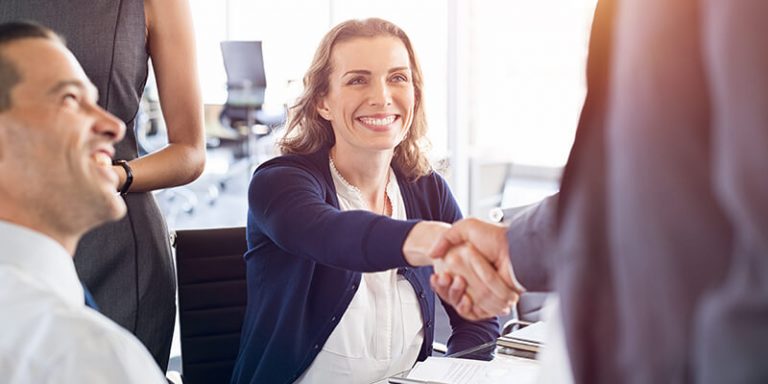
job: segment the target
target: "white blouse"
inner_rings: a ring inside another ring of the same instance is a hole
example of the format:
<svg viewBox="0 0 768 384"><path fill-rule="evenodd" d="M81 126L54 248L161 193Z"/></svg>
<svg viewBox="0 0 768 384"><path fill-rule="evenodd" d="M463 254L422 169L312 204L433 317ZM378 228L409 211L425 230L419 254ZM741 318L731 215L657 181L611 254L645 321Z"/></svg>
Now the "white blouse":
<svg viewBox="0 0 768 384"><path fill-rule="evenodd" d="M396 269L373 273L363 273L359 287L346 311L313 362L296 383L371 383L411 368L418 357L424 338L423 322L417 297L411 285ZM341 211L369 209L359 190L345 180L330 161L331 170ZM389 181L386 190L392 209L392 219L407 220L405 209L394 172L390 169Z"/></svg>

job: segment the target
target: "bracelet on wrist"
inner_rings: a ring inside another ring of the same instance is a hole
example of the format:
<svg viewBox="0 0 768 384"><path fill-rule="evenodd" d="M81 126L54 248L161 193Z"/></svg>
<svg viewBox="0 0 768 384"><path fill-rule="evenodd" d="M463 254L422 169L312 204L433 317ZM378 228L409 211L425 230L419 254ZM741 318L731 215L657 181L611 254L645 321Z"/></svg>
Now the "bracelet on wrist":
<svg viewBox="0 0 768 384"><path fill-rule="evenodd" d="M133 181L133 173L131 168L126 160L113 160L112 164L121 166L124 170L126 174L126 178L122 186L120 187L119 192L121 196L125 196L128 192L131 185Z"/></svg>

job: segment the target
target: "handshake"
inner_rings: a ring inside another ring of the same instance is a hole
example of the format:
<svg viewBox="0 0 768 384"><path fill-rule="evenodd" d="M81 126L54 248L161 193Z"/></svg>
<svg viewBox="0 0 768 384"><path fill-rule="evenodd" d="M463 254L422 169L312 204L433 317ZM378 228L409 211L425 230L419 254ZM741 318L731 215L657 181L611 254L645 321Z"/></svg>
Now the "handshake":
<svg viewBox="0 0 768 384"><path fill-rule="evenodd" d="M421 222L414 227L403 247L406 260L412 265L434 265L435 273L431 278L432 288L443 300L454 307L461 316L471 320L478 320L509 313L511 307L515 305L524 289L515 278L510 259L505 226L485 222L479 219L469 218L457 222L450 226L444 223L430 222Z"/></svg>

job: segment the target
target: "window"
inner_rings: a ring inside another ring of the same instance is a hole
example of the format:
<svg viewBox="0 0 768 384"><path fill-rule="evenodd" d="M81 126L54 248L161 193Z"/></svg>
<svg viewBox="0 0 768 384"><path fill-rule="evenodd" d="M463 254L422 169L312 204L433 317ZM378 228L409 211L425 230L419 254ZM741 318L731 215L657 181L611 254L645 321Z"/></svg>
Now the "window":
<svg viewBox="0 0 768 384"><path fill-rule="evenodd" d="M473 2L471 7L469 61L470 81L468 102L471 139L471 157L492 156L515 163L555 167L564 165L571 145L586 90L585 72L588 36L596 0L554 0L546 1L510 0L502 2Z"/></svg>
<svg viewBox="0 0 768 384"><path fill-rule="evenodd" d="M528 176L540 166L547 176L560 169L567 159L585 94L585 69L588 37L596 0L518 0L496 1L432 0L393 0L385 2L369 0L285 0L278 2L256 2L248 0L226 0L222 2L191 0L196 32L201 83L205 104L222 104L226 99L226 80L219 45L222 40L262 40L268 87L265 103L279 106L291 103L301 91L301 79L321 38L332 25L350 18L381 17L396 23L409 34L421 62L425 77L425 98L434 158L450 157L449 181L460 204L468 213L483 216L483 211L500 203L501 189L516 172L498 172L498 166L523 165ZM497 190L497 198L490 199L471 193L475 190ZM483 173L483 164L493 164L496 181ZM490 183L481 187L471 184ZM482 205L471 200L484 200Z"/></svg>

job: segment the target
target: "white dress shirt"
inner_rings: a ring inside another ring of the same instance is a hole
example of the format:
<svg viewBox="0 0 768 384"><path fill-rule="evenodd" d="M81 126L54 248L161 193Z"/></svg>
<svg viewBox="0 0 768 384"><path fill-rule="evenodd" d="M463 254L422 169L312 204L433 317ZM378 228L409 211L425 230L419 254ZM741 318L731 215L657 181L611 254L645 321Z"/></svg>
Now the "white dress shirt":
<svg viewBox="0 0 768 384"><path fill-rule="evenodd" d="M151 356L135 337L99 313L85 306L82 286L77 276L71 255L58 243L38 232L0 220L0 309L0 382L7 384L36 383L167 383Z"/></svg>
<svg viewBox="0 0 768 384"><path fill-rule="evenodd" d="M371 383L411 368L417 359L424 339L423 323L418 300L411 284L393 269L387 271L372 273L363 273L360 284L349 306L336 327L313 362L296 383ZM331 161L331 170L341 210L369 210L358 189L350 184L340 175ZM391 168L386 193L392 207L392 219L407 219L405 209L395 175Z"/></svg>

